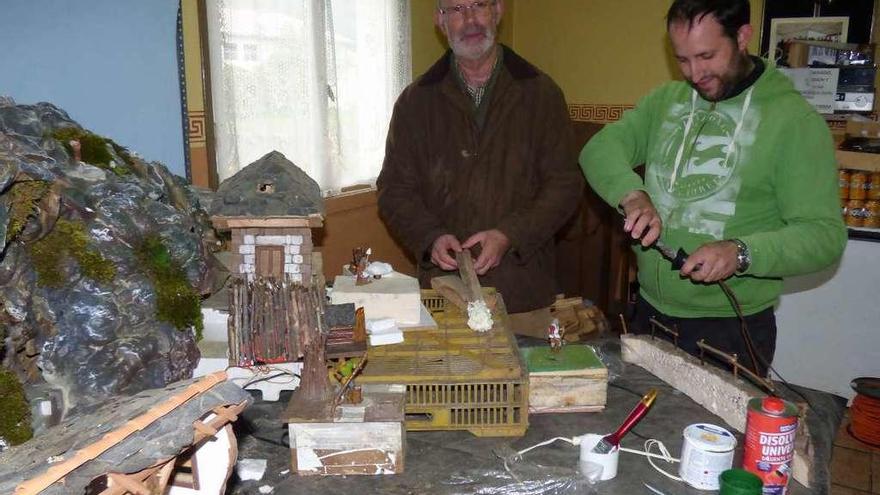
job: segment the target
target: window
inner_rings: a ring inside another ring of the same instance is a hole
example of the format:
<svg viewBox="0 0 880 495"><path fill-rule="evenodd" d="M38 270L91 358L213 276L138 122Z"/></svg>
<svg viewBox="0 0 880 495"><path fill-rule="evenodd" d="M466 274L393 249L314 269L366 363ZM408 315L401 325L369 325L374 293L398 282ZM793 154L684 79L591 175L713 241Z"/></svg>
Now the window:
<svg viewBox="0 0 880 495"><path fill-rule="evenodd" d="M411 78L409 28L409 6L407 0L208 0L207 9L212 96L215 125L217 171L220 181L272 150L279 150L317 181L324 191L374 180L381 167L388 124L394 102Z"/></svg>

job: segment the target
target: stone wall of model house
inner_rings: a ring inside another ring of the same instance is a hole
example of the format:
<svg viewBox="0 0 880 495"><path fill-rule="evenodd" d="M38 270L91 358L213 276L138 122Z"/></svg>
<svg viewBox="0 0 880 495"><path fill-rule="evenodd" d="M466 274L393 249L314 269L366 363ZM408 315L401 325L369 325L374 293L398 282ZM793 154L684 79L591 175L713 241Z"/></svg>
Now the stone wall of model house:
<svg viewBox="0 0 880 495"><path fill-rule="evenodd" d="M311 256L313 249L311 228L232 228L230 250L236 258L233 265L237 275L252 281L257 276L279 278L283 276L288 280L306 285L310 284L312 275Z"/></svg>

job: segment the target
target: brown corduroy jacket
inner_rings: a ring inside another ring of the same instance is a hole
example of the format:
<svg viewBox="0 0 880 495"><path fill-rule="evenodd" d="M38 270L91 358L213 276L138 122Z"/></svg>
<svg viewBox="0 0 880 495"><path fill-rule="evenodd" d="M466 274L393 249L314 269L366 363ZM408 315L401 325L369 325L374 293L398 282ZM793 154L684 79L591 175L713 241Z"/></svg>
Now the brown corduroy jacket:
<svg viewBox="0 0 880 495"><path fill-rule="evenodd" d="M504 46L503 66L489 95L489 108L482 131L474 121L473 103L455 79L448 52L401 94L395 105L387 139L385 160L377 183L379 211L391 231L416 258L421 286L428 287L431 276L448 274L430 262L430 250L435 239L442 234L453 234L462 242L476 232L497 228L506 234L512 243L501 264L479 279L483 287L495 287L501 292L509 312L514 313L550 306L556 292L553 236L576 209L585 185L577 161L566 104L561 89L545 74Z"/></svg>

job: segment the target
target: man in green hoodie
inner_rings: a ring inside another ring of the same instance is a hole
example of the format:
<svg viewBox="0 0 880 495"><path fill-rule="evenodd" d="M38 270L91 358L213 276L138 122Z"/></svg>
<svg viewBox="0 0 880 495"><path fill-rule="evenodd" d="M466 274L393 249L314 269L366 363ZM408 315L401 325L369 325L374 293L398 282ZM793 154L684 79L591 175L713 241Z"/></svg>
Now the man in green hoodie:
<svg viewBox="0 0 880 495"><path fill-rule="evenodd" d="M783 277L817 271L834 263L842 254L847 234L840 215L833 145L827 125L818 113L797 93L788 79L767 61L747 54L747 45L752 33L748 0L675 0L667 13L667 28L674 54L685 81L667 83L645 97L619 121L602 129L583 149L579 159L588 181L601 197L625 215L624 230L641 243L635 247L640 292L631 329L637 332L648 331L649 317L679 329L679 346L693 354L700 353L696 343L703 338L712 346L736 354L751 367L750 354L733 305L717 282L725 281L737 299L754 343L758 372L764 376L775 352L776 327L773 309L780 296ZM652 245L657 241L690 253L680 270L675 271ZM632 169L645 163L644 180Z"/></svg>

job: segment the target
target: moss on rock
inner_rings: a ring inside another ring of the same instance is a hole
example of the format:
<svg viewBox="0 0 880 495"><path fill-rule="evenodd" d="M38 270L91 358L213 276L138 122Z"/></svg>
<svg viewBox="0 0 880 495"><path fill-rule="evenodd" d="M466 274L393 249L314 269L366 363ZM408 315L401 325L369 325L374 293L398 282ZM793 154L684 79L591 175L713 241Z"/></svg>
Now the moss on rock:
<svg viewBox="0 0 880 495"><path fill-rule="evenodd" d="M74 140L80 143L80 156L82 161L110 171L119 176L130 174L128 163L114 163L113 157L108 149L108 144L124 160L129 160L130 156L125 148L108 139L83 129L72 127L65 127L54 130L51 137L61 142L69 154L73 156L74 152L70 142Z"/></svg>
<svg viewBox="0 0 880 495"><path fill-rule="evenodd" d="M201 340L203 328L200 296L190 284L182 267L174 261L159 236L155 235L148 235L137 249L137 255L141 265L152 281L157 294L157 318L173 325L179 330L183 331L192 326L195 330L196 341Z"/></svg>
<svg viewBox="0 0 880 495"><path fill-rule="evenodd" d="M10 192L12 201L10 214L9 227L6 236L6 243L10 242L16 238L23 230L28 220L36 211L36 207L39 202L45 195L49 189L51 183L41 180L29 180L14 183L11 187Z"/></svg>
<svg viewBox="0 0 880 495"><path fill-rule="evenodd" d="M87 277L101 283L110 283L116 276L116 267L96 250L88 248L88 237L83 223L59 219L49 234L29 246L29 252L38 276L37 283L43 287L60 288L66 280L59 266L64 256L71 256L78 262L81 273Z"/></svg>
<svg viewBox="0 0 880 495"><path fill-rule="evenodd" d="M33 434L30 422L30 409L22 385L18 380L15 374L8 370L0 367L0 411L4 412L0 416L0 437L11 445L17 445L23 443L31 438Z"/></svg>

